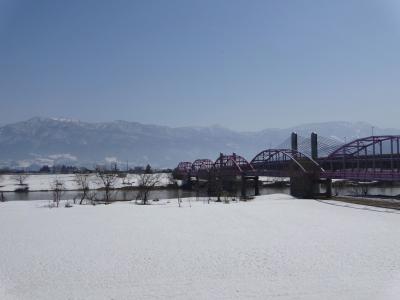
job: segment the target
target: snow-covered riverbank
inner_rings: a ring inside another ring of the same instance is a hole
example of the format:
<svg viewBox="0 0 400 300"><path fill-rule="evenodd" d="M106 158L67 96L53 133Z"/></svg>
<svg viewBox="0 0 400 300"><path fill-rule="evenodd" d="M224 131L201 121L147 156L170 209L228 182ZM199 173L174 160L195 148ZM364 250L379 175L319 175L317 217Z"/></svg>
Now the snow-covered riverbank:
<svg viewBox="0 0 400 300"><path fill-rule="evenodd" d="M55 179L62 181L66 190L77 190L79 187L76 182L76 178L74 174L34 174L28 176L25 182L29 188L30 191L47 191L52 189L51 185ZM115 183L115 188L134 187L138 186L139 176L135 174L127 174L126 177L118 177ZM0 191L7 192L12 192L19 188L16 180L14 175L3 175L0 182ZM162 187L172 183L172 175L167 173L163 173L158 176L160 176L158 186ZM89 178L91 189L97 189L102 187L100 180L96 176L95 174L91 174Z"/></svg>
<svg viewBox="0 0 400 300"><path fill-rule="evenodd" d="M297 200L285 195L258 196L254 201L228 204L218 203L191 202L190 208L187 198L180 209L176 200L162 201L145 207L131 203L116 203L109 205L64 207L49 209L46 201L0 203L0 299L254 299L397 299L400 292L400 214L394 211L373 211L356 206L344 207L311 200Z"/></svg>

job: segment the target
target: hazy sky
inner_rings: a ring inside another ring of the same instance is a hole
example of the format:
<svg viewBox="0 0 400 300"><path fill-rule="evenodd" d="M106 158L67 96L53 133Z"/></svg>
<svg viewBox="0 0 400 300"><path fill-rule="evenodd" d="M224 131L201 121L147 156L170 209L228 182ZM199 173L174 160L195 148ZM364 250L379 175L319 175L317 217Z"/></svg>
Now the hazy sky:
<svg viewBox="0 0 400 300"><path fill-rule="evenodd" d="M219 124L238 130L254 130L271 127L286 127L300 123L334 120L367 121L383 127L400 127L400 1L394 0L317 0L236 1L232 0L130 1L0 0L0 123L12 122L36 116L64 117L91 121L126 120L174 126Z"/></svg>

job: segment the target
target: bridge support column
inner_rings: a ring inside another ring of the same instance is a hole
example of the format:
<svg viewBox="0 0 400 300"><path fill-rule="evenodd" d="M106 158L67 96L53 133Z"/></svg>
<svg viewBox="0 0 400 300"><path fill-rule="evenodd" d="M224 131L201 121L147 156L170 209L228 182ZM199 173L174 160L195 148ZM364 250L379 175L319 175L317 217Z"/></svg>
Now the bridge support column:
<svg viewBox="0 0 400 300"><path fill-rule="evenodd" d="M332 179L326 179L326 196L327 198L331 198L332 196Z"/></svg>
<svg viewBox="0 0 400 300"><path fill-rule="evenodd" d="M313 160L317 160L318 158L318 143L317 134L313 132L311 135L311 156Z"/></svg>
<svg viewBox="0 0 400 300"><path fill-rule="evenodd" d="M200 195L200 185L199 176L196 176L196 200L198 200Z"/></svg>
<svg viewBox="0 0 400 300"><path fill-rule="evenodd" d="M191 177L190 176L186 176L182 181L183 181L182 188L189 190L191 190L193 185L191 179Z"/></svg>
<svg viewBox="0 0 400 300"><path fill-rule="evenodd" d="M246 182L246 178L243 174L241 177L241 196L242 198L246 198L246 191L247 187Z"/></svg>
<svg viewBox="0 0 400 300"><path fill-rule="evenodd" d="M297 133L293 132L292 131L291 138L291 149L295 151L299 150L298 149L298 142Z"/></svg>
<svg viewBox="0 0 400 300"><path fill-rule="evenodd" d="M210 197L211 197L212 191L211 184L212 186L212 178L211 173L208 174L207 187L207 196Z"/></svg>
<svg viewBox="0 0 400 300"><path fill-rule="evenodd" d="M290 194L295 197L299 198L310 199L314 198L318 193L317 190L319 190L319 184L317 180L315 180L314 176L305 175L303 176L290 177Z"/></svg>
<svg viewBox="0 0 400 300"><path fill-rule="evenodd" d="M254 180L255 192L255 196L259 196L260 195L259 188L259 178L257 175Z"/></svg>
<svg viewBox="0 0 400 300"><path fill-rule="evenodd" d="M315 176L306 175L301 177L290 177L290 194L295 197L299 198L312 199L321 197L324 198L332 198L332 179L321 179L315 178ZM320 193L320 186L321 184L325 186L325 193Z"/></svg>

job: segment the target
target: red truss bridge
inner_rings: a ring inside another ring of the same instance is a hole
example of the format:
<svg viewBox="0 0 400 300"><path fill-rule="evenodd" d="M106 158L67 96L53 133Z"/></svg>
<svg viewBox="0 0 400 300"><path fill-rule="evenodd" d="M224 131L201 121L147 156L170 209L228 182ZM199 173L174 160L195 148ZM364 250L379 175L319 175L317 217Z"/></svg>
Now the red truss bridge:
<svg viewBox="0 0 400 300"><path fill-rule="evenodd" d="M283 177L301 176L305 174L316 174L321 178L337 179L391 181L400 181L400 136L369 136L371 137L360 138L340 146L325 157L313 157L294 149L267 149L260 152L250 162L241 156L234 153L230 155L221 154L216 160L204 159L199 159L192 162L180 162L174 172L177 177L184 177L188 176L206 178L210 172L223 176L237 176L241 175Z"/></svg>
<svg viewBox="0 0 400 300"><path fill-rule="evenodd" d="M267 149L260 152L249 161L243 157L234 153L229 155L221 154L215 160L207 159L199 159L192 162L181 162L174 171L174 177L184 179L190 178L205 179L215 176L219 178L225 178L241 176L246 177L270 176L275 177L288 177L292 180L308 178L309 182L321 182L322 180L341 179L360 181L400 181L400 136L394 135L364 137L332 148L330 152L322 157L318 157L318 151L331 149L325 145L318 146L317 134L313 133L310 140L310 154L298 150L297 134L293 133L291 139L291 149L286 148L274 149Z"/></svg>

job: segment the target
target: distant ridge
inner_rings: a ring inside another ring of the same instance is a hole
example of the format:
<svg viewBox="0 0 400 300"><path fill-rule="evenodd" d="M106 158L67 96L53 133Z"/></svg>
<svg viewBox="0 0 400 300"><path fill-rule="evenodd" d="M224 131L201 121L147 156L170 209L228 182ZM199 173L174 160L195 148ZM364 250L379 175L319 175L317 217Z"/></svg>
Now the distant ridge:
<svg viewBox="0 0 400 300"><path fill-rule="evenodd" d="M128 161L130 166L149 164L158 167L174 167L178 161L185 160L192 161L199 157L215 159L220 152L236 152L250 159L261 150L281 144L287 139L292 131L296 131L300 135L307 138L311 132L316 132L322 137L341 142L359 137L371 135L371 129L372 125L364 122L339 122L311 123L283 129L275 128L252 132L238 132L217 125L208 127L181 127L177 128L155 125L147 125L136 122L119 121L92 123L67 119L35 117L29 120L6 125L0 126L0 166L36 168L45 164L67 164L92 166L96 164L116 161L125 167ZM375 127L375 134L400 134L400 129L383 129Z"/></svg>

